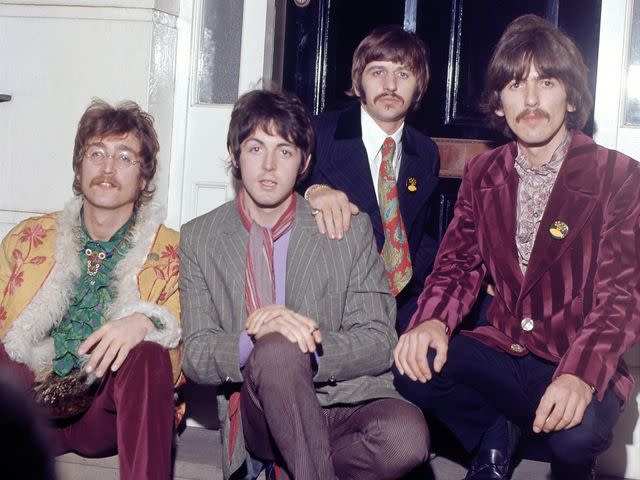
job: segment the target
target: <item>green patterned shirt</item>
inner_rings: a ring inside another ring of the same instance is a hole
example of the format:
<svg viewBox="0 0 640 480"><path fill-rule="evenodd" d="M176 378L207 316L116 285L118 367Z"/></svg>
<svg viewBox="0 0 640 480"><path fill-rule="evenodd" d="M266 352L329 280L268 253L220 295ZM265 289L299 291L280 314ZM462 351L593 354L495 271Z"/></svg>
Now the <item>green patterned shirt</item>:
<svg viewBox="0 0 640 480"><path fill-rule="evenodd" d="M118 262L130 246L130 239L126 236L135 219L133 215L107 242L91 240L83 221L82 224L82 249L79 253L82 266L82 273L75 287L75 292L70 301L69 307L59 324L51 330L50 334L54 341L55 355L53 362L53 371L60 376L65 376L75 368L80 368L80 360L77 353L79 346L87 337L104 323L107 307L115 298L115 289L112 283L112 274ZM93 268L88 267L91 259L96 258L101 251L105 255L96 271L94 261ZM89 274L95 270L95 275Z"/></svg>

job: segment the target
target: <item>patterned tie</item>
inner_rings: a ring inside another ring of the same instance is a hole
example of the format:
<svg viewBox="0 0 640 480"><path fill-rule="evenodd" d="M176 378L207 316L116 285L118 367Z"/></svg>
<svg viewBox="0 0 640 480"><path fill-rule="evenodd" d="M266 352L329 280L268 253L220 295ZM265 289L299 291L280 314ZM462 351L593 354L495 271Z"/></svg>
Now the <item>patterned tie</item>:
<svg viewBox="0 0 640 480"><path fill-rule="evenodd" d="M398 193L393 165L393 159L396 147L394 139L387 136L382 147L382 159L380 167L378 182L378 194L385 239L384 245L381 254L388 276L391 291L394 296L399 294L412 277L412 268L406 235L399 209Z"/></svg>

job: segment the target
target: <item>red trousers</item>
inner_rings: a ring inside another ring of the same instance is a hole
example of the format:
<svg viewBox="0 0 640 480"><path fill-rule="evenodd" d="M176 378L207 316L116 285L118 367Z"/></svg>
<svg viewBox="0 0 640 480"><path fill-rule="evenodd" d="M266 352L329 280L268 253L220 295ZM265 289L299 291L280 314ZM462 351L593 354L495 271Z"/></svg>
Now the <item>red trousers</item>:
<svg viewBox="0 0 640 480"><path fill-rule="evenodd" d="M54 441L53 450L56 455L71 452L88 457L102 457L118 453L121 480L160 479L165 480L170 478L172 465L171 454L173 431L173 388L171 364L167 350L155 343L145 341L133 348L118 371L109 373L91 406L83 415L70 421L51 425ZM20 379L27 389L31 387L35 375L26 366L10 359L0 343L0 364Z"/></svg>

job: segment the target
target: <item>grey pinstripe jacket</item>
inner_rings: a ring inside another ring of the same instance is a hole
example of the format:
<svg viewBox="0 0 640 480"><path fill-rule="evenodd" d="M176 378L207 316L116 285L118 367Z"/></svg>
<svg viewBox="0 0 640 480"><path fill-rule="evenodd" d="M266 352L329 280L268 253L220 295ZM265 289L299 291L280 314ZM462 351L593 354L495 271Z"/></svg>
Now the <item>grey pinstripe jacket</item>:
<svg viewBox="0 0 640 480"><path fill-rule="evenodd" d="M307 202L298 196L296 219L288 248L286 284L286 307L316 320L321 328L323 341L318 371L315 377L317 396L321 405L350 404L377 398L402 398L394 391L389 370L392 361L392 350L397 340L394 328L396 302L390 293L383 266L375 245L370 220L364 213L352 218L352 226L342 240L331 240L319 233ZM248 235L240 220L235 202L230 202L182 226L180 283L181 314L185 348L183 368L187 376L198 383L219 385L218 403L223 442L223 471L226 479L241 465L245 457L244 441L239 431L231 461L228 456L228 396L234 389L238 390L243 379L239 365L239 337L246 319L244 280Z"/></svg>

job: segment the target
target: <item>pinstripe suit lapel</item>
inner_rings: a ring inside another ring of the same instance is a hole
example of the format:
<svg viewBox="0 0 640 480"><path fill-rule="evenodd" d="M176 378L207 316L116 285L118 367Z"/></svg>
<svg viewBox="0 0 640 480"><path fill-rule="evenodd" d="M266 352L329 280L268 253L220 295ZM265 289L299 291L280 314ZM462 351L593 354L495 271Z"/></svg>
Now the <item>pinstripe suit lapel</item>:
<svg viewBox="0 0 640 480"><path fill-rule="evenodd" d="M314 218L306 201L299 196L296 211L296 218L287 253L286 282L286 306L295 311L300 311L306 297L305 292L311 276L315 271L314 264L317 260L317 254L320 244L320 235Z"/></svg>
<svg viewBox="0 0 640 480"><path fill-rule="evenodd" d="M227 239L218 245L211 245L210 248L219 250L220 262L225 269L228 275L228 279L240 287L237 291L243 292L242 304L245 305L244 290L248 237L248 233L244 227L236 208L232 208L229 212L227 216L221 224L222 233Z"/></svg>
<svg viewBox="0 0 640 480"><path fill-rule="evenodd" d="M597 163L594 157L596 146L588 137L581 135L573 143L563 163L545 210L539 227L522 288L521 297L525 295L548 269L555 262L565 253L575 239L579 237L579 233L586 225L598 200L598 188L601 181L598 174ZM568 225L569 231L566 237L562 239L554 239L549 232L549 227L556 221L561 221Z"/></svg>
<svg viewBox="0 0 640 480"><path fill-rule="evenodd" d="M489 269L495 272L495 278L508 284L508 289L500 289L504 292L508 291L512 292L511 303L507 298L507 305L516 305L517 295L521 288L523 276L518 263L518 258L515 240L516 230L516 217L518 178L517 173L514 168L514 158L515 144L509 144L495 152L495 159L487 163L488 167L482 176L480 183L478 204L479 228L483 239L487 242L487 246L481 250L490 252L488 259L492 264Z"/></svg>

